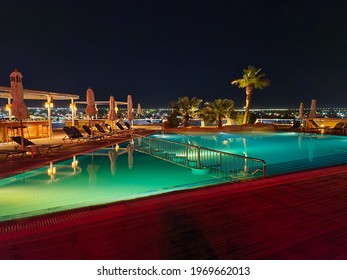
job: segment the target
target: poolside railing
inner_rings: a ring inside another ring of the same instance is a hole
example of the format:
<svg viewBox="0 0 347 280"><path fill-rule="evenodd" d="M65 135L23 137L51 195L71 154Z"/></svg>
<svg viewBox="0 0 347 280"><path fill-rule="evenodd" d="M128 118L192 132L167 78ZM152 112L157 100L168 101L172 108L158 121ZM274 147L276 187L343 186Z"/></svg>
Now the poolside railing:
<svg viewBox="0 0 347 280"><path fill-rule="evenodd" d="M265 160L225 152L197 146L193 145L148 137L139 137L135 142L135 150L161 159L188 168L192 169L193 173L200 174L209 174L216 177L232 181L254 177L266 176L266 165Z"/></svg>

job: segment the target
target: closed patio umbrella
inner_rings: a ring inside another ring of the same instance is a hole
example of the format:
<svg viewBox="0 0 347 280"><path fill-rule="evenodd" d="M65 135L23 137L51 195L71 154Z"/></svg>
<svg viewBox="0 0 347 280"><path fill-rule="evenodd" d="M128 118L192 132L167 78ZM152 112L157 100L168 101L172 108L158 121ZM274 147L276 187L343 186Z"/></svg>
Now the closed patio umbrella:
<svg viewBox="0 0 347 280"><path fill-rule="evenodd" d="M301 121L303 119L304 115L304 105L302 101L300 104L299 111L299 115L298 117Z"/></svg>
<svg viewBox="0 0 347 280"><path fill-rule="evenodd" d="M129 95L127 97L127 118L129 121L133 121L133 108L132 97L133 96Z"/></svg>
<svg viewBox="0 0 347 280"><path fill-rule="evenodd" d="M24 136L22 120L27 118L29 117L29 113L27 108L24 102L24 91L22 81L23 76L21 74L16 68L10 75L10 79L11 87L10 91L13 102L11 106L12 113L20 122L21 130L22 144L22 148L24 151Z"/></svg>
<svg viewBox="0 0 347 280"><path fill-rule="evenodd" d="M115 110L115 100L113 96L111 94L109 102L109 107L108 120L112 121L112 129L113 127L113 121L117 120L117 114Z"/></svg>
<svg viewBox="0 0 347 280"><path fill-rule="evenodd" d="M86 96L87 106L85 110L86 114L91 117L95 115L96 115L97 112L95 106L95 99L93 90L89 87L86 93Z"/></svg>
<svg viewBox="0 0 347 280"><path fill-rule="evenodd" d="M317 106L317 102L314 98L311 102L311 109L309 114L309 118L315 118L317 117L316 110Z"/></svg>
<svg viewBox="0 0 347 280"><path fill-rule="evenodd" d="M139 117L142 113L142 109L140 103L138 103L137 110L137 114Z"/></svg>

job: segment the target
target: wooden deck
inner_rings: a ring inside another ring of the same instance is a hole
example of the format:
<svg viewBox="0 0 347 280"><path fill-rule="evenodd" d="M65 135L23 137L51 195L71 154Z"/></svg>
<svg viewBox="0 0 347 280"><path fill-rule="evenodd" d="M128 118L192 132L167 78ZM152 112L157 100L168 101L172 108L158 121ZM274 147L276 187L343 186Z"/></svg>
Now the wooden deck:
<svg viewBox="0 0 347 280"><path fill-rule="evenodd" d="M0 259L228 259L279 259L283 260L294 259L347 259L347 166L340 166L241 183L202 188L195 190L183 191L101 207L96 207L31 219L0 224Z"/></svg>

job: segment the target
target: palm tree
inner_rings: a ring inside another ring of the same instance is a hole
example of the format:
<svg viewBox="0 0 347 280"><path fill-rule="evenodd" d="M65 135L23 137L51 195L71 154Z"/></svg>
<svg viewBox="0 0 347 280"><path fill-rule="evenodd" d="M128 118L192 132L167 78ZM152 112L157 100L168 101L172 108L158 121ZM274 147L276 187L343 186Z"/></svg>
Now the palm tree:
<svg viewBox="0 0 347 280"><path fill-rule="evenodd" d="M231 84L234 85L238 86L240 88L245 88L246 90L246 100L245 113L243 121L243 125L248 123L248 119L251 99L251 96L253 92L253 89L263 89L269 86L270 85L270 81L269 80L264 78L265 74L259 72L263 69L261 68L258 69L254 66L248 66L248 68L243 70L244 73L242 78L241 79L237 79L232 81Z"/></svg>
<svg viewBox="0 0 347 280"><path fill-rule="evenodd" d="M199 106L202 101L202 99L198 99L194 96L191 100L186 96L178 99L177 106L178 104L178 109L180 113L184 120L184 127L190 126L190 119L191 119L197 116L199 111Z"/></svg>
<svg viewBox="0 0 347 280"><path fill-rule="evenodd" d="M218 128L222 128L222 119L228 117L230 117L233 111L234 105L234 101L229 99L216 99L215 101L211 102L205 102L205 107L202 109L201 116L204 120L205 121L209 121L211 122L218 121Z"/></svg>

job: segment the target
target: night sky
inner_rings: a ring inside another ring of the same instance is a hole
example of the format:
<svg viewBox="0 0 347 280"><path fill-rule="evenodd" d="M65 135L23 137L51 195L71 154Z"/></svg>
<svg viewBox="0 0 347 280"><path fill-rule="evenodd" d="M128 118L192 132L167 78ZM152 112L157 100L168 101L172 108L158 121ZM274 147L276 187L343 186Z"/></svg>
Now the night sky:
<svg viewBox="0 0 347 280"><path fill-rule="evenodd" d="M132 94L134 103L140 102L143 108L168 107L170 102L183 96L196 97L209 101L219 98L229 98L235 100L235 107L240 108L244 106L245 95L244 90L231 85L231 80L242 77L242 70L251 65L262 68L272 85L264 90L254 90L251 108L277 107L282 108L298 108L301 101L309 108L311 99L316 98L318 107L329 106L347 107L347 1L343 0L279 0L232 0L226 1L182 0L151 0L43 1L1 0L0 85L10 87L9 76L15 67L24 75L24 88L78 94L84 101L87 88L92 87L98 100L108 100L111 93L117 100L126 101L127 94Z"/></svg>

